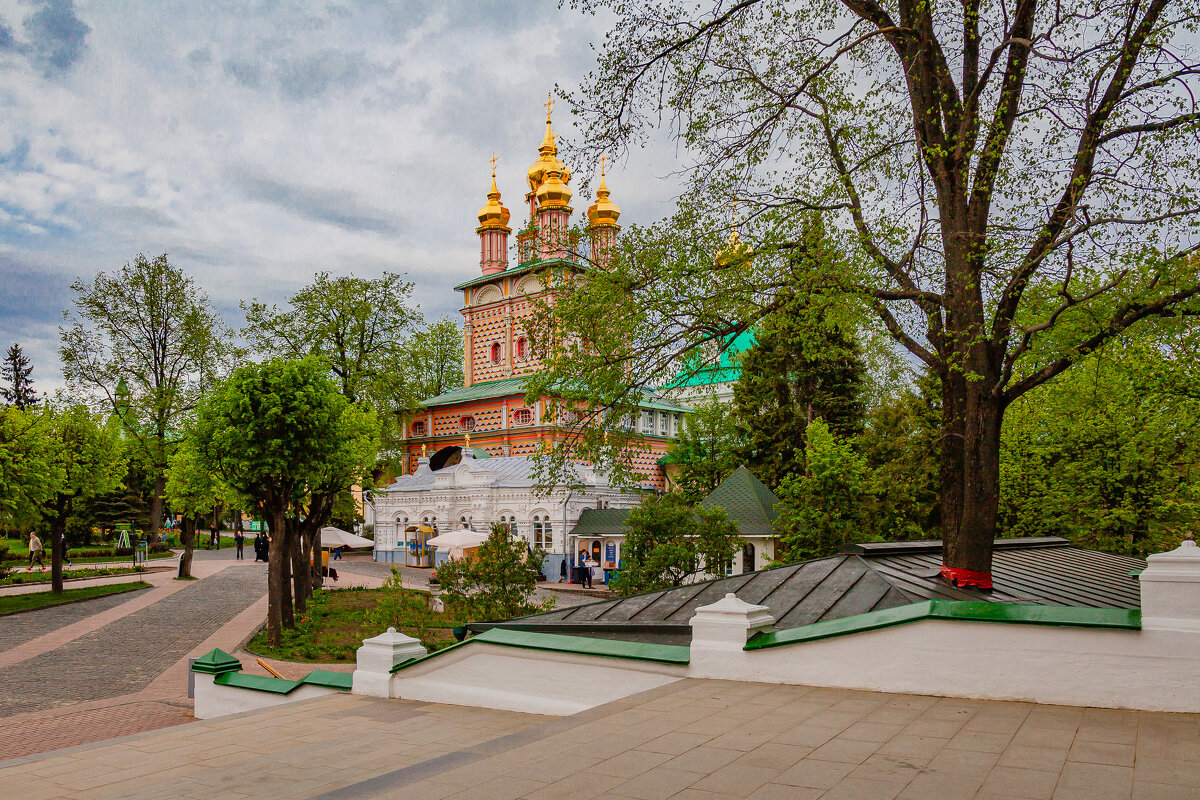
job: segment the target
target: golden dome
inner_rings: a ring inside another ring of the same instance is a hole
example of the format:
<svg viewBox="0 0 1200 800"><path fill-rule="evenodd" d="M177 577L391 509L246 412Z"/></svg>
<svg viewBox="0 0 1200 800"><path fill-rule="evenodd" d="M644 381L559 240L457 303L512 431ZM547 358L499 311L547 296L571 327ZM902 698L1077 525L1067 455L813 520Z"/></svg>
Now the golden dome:
<svg viewBox="0 0 1200 800"><path fill-rule="evenodd" d="M495 171L495 157L493 156L492 186L488 194L488 202L478 210L478 217L480 228L509 230L507 226L510 218L510 212L500 201L501 196L496 184Z"/></svg>
<svg viewBox="0 0 1200 800"><path fill-rule="evenodd" d="M616 226L620 213L619 206L609 199L610 193L606 185L605 176L604 157L601 156L601 180L597 192L597 200L587 211L590 226Z"/></svg>
<svg viewBox="0 0 1200 800"><path fill-rule="evenodd" d="M531 195L535 194L545 179L547 171L554 166L561 171L560 178L563 183L568 183L570 179L570 171L556 156L557 152L556 139L551 126L551 110L553 101L549 93L546 105L547 112L545 136L538 149L539 157L529 168L527 172L527 178Z"/></svg>
<svg viewBox="0 0 1200 800"><path fill-rule="evenodd" d="M544 178L536 192L538 207L567 207L572 197L572 192L565 182L567 173L564 167L555 159L554 163L547 167Z"/></svg>
<svg viewBox="0 0 1200 800"><path fill-rule="evenodd" d="M738 232L735 227L731 232L725 245L719 250L714 259L717 265L723 267L753 260L754 250L740 240Z"/></svg>

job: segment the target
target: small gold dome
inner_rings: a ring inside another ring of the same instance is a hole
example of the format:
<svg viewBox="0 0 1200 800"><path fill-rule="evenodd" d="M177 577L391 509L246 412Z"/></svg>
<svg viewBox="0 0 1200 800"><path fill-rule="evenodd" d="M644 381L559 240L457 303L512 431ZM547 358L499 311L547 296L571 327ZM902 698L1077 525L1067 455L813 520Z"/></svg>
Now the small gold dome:
<svg viewBox="0 0 1200 800"><path fill-rule="evenodd" d="M735 227L731 232L725 245L719 250L714 259L715 263L722 267L747 263L753 259L755 251L742 241Z"/></svg>
<svg viewBox="0 0 1200 800"><path fill-rule="evenodd" d="M592 227L603 226L616 226L621 212L618 205L609 199L610 193L606 185L604 165L604 157L601 161L601 180L597 192L597 200L587 211L589 223Z"/></svg>
<svg viewBox="0 0 1200 800"><path fill-rule="evenodd" d="M510 212L500 201L501 196L496 184L495 174L493 170L491 188L487 196L489 201L479 209L478 214L480 228L508 230L508 224L510 217Z"/></svg>
<svg viewBox="0 0 1200 800"><path fill-rule="evenodd" d="M556 160L546 170L544 178L536 192L538 207L567 207L572 197L572 192L565 182L565 168Z"/></svg>

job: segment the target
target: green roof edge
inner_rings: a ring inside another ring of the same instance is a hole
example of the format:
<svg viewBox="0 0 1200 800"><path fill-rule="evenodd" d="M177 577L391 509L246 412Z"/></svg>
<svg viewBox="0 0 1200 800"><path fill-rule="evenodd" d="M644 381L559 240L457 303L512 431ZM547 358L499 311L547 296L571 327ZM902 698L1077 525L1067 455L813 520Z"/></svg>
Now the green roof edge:
<svg viewBox="0 0 1200 800"><path fill-rule="evenodd" d="M922 620L954 620L1133 630L1141 630L1140 609L1089 608L1024 604L945 600L935 599L838 619L819 622L797 628L759 633L749 640L744 649L753 650L808 642L874 630Z"/></svg>
<svg viewBox="0 0 1200 800"><path fill-rule="evenodd" d="M596 639L584 637L494 628L430 654L403 662L392 669L393 673L473 643L583 655L681 665L688 664L690 657L690 648L686 646Z"/></svg>

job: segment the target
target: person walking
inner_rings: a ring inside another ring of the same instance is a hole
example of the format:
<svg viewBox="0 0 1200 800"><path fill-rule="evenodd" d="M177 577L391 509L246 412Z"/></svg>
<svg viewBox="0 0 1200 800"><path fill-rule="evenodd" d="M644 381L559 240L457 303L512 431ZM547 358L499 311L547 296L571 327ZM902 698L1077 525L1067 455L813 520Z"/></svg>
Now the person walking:
<svg viewBox="0 0 1200 800"><path fill-rule="evenodd" d="M236 547L236 559L241 560L244 558L243 552L244 546L244 533L240 530L236 530L234 535Z"/></svg>
<svg viewBox="0 0 1200 800"><path fill-rule="evenodd" d="M44 547L40 539L32 530L29 535L29 551L30 555L29 568L31 572L35 561L44 571L45 567L43 560Z"/></svg>
<svg viewBox="0 0 1200 800"><path fill-rule="evenodd" d="M68 566L73 568L73 562L70 560L69 555L70 546L68 540L67 534L64 532L61 538L61 550L62 562Z"/></svg>

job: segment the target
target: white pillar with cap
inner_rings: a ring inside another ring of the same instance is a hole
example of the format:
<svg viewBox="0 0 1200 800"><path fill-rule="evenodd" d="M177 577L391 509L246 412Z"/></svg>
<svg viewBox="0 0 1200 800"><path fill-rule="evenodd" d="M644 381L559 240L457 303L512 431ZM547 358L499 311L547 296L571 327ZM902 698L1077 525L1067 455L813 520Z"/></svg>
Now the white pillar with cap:
<svg viewBox="0 0 1200 800"><path fill-rule="evenodd" d="M1146 568L1139 576L1141 595L1141 621L1143 630L1164 630L1200 632L1200 550L1195 541L1188 539L1173 551L1148 555Z"/></svg>

